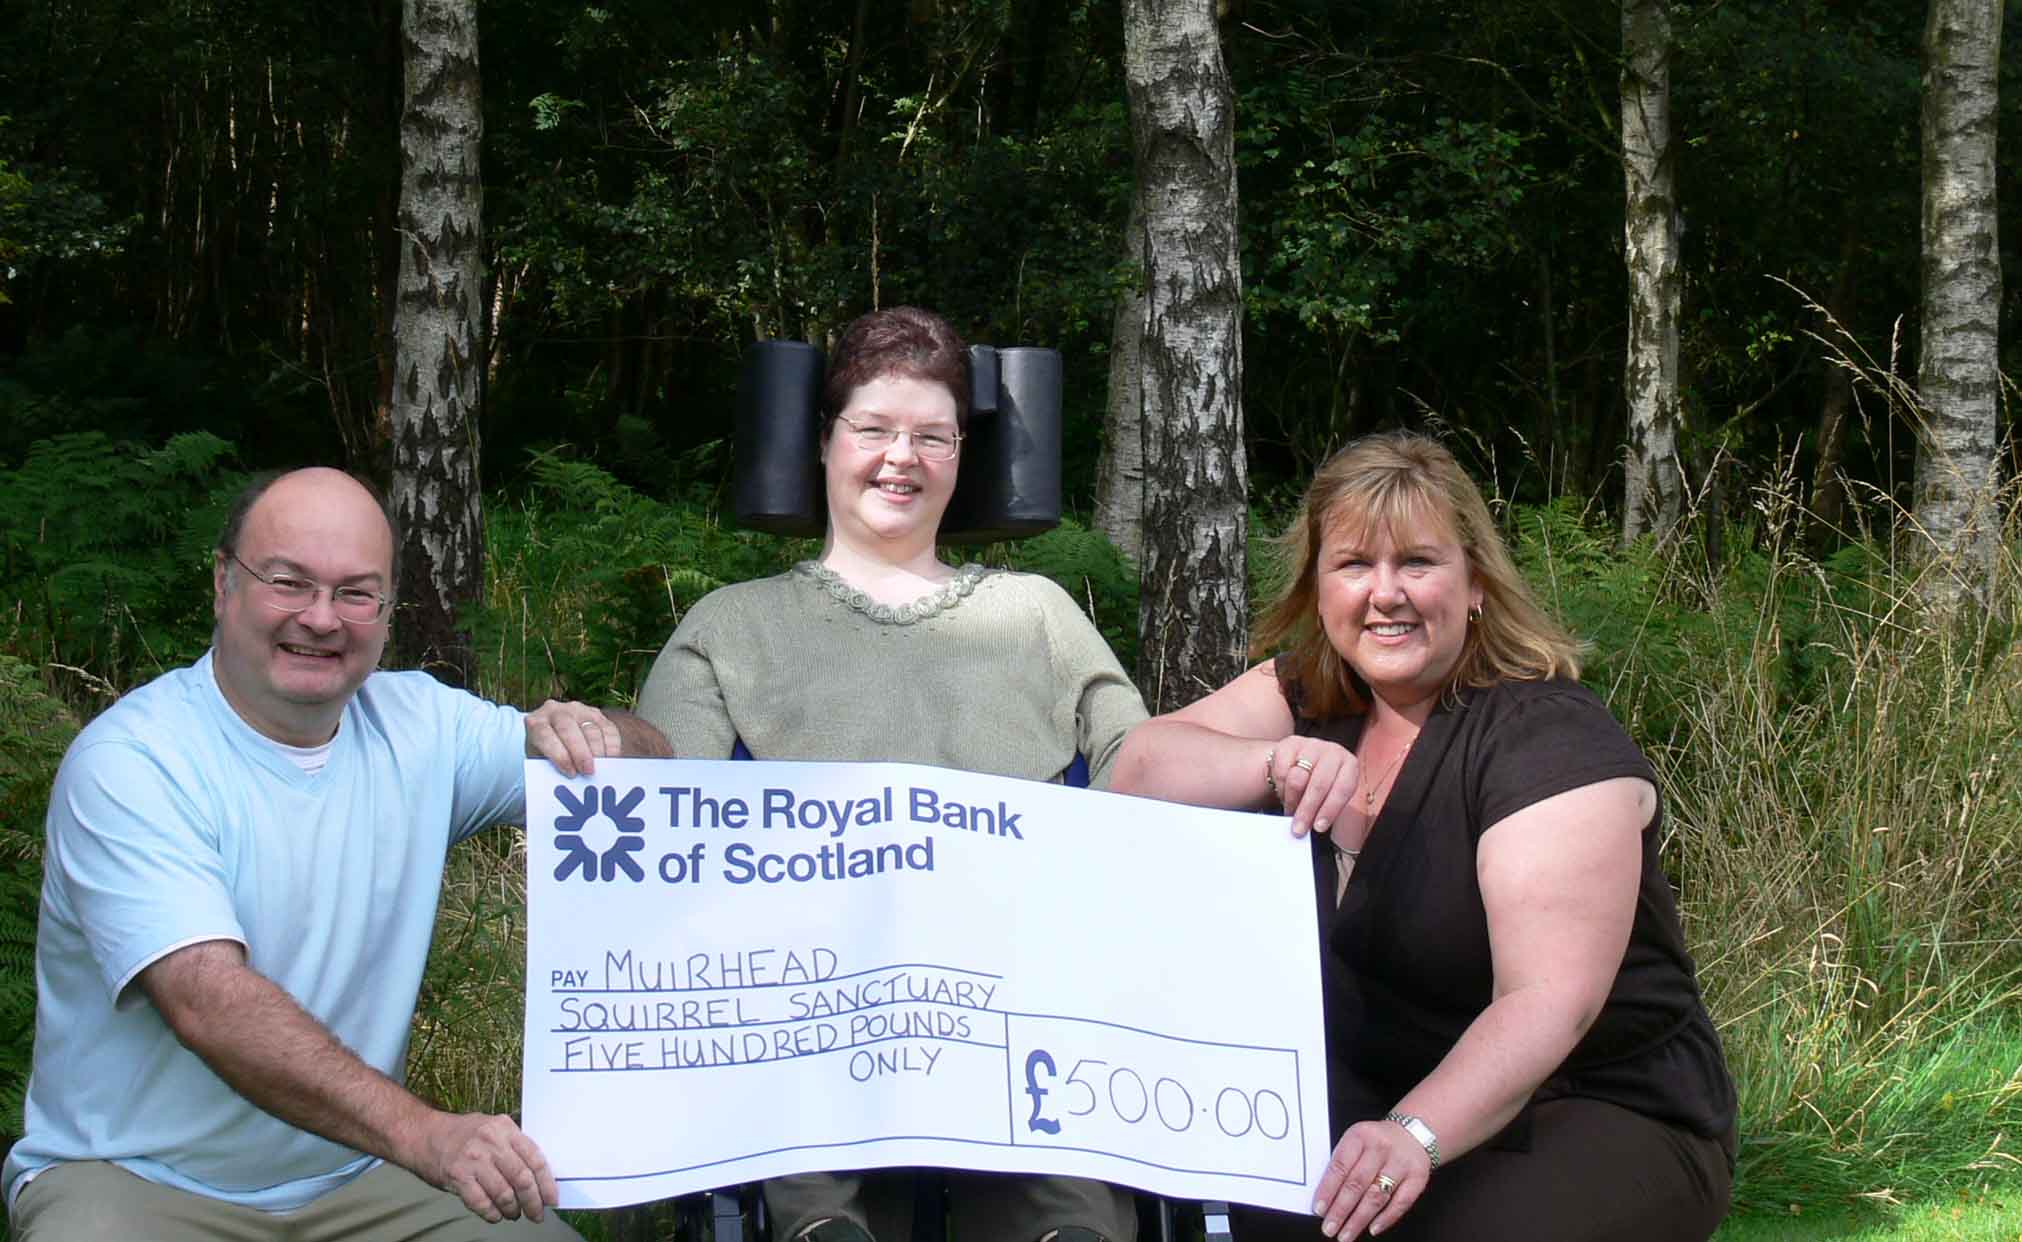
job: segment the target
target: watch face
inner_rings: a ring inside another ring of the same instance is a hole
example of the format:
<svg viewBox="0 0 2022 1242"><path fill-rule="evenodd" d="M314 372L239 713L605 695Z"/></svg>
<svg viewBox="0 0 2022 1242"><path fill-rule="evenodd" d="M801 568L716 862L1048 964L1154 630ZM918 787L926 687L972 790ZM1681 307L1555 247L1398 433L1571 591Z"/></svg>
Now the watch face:
<svg viewBox="0 0 2022 1242"><path fill-rule="evenodd" d="M1424 1148L1431 1159L1432 1167L1437 1168L1440 1162L1437 1137L1426 1122L1416 1116L1392 1113L1388 1118L1406 1130L1408 1134Z"/></svg>

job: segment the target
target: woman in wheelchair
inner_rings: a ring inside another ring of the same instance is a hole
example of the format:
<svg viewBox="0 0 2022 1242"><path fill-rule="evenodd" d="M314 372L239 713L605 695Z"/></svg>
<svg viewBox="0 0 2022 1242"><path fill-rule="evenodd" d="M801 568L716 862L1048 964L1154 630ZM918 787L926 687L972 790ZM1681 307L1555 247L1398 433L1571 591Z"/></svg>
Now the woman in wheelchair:
<svg viewBox="0 0 2022 1242"><path fill-rule="evenodd" d="M647 676L637 707L684 758L728 758L741 747L756 759L912 762L1031 779L1056 780L1082 756L1092 783L1103 787L1125 735L1145 714L1140 697L1100 635L1067 594L1046 578L944 562L936 553L936 535L955 489L972 392L967 351L945 319L903 306L866 315L847 326L828 364L818 418L828 526L820 556L776 577L728 586L706 596L684 615ZM950 1226L959 1242L1130 1242L1137 1230L1131 1192L1086 1179L949 1171ZM910 1169L799 1175L773 1179L763 1189L775 1237L800 1242L910 1242L914 1177Z"/></svg>

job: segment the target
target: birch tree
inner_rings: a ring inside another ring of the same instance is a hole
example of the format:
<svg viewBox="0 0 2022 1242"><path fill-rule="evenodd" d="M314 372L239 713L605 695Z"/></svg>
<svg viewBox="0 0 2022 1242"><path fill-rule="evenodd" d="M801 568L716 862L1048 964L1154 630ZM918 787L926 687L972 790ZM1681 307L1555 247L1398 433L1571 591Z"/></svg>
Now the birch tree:
<svg viewBox="0 0 2022 1242"><path fill-rule="evenodd" d="M403 533L395 657L404 665L424 667L456 685L468 683L473 652L454 624L457 604L476 598L482 588L483 534L480 504L477 413L480 399L482 290L480 146L482 134L476 0L404 0L402 32L405 87L401 134L402 175L398 216L400 260L392 328L393 371L389 407L393 462L392 503Z"/></svg>
<svg viewBox="0 0 2022 1242"><path fill-rule="evenodd" d="M1231 680L1244 666L1247 641L1247 483L1241 408L1241 290L1238 246L1233 87L1218 38L1214 0L1124 0L1125 64L1137 181L1144 210L1143 259L1145 314L1140 365L1144 468L1138 685L1154 713L1174 709Z"/></svg>
<svg viewBox="0 0 2022 1242"><path fill-rule="evenodd" d="M1670 0L1622 0L1623 57L1620 84L1622 159L1625 177L1625 253L1630 290L1625 375L1627 422L1623 538L1626 543L1649 531L1668 538L1681 518L1683 489L1677 446L1680 407L1678 385L1678 324L1681 295L1675 176L1670 119Z"/></svg>
<svg viewBox="0 0 2022 1242"><path fill-rule="evenodd" d="M2002 19L2002 0L1931 0L1925 32L1921 117L1922 155L1922 307L1918 383L1922 415L1915 472L1914 518L1927 540L1933 571L1924 577L1926 599L1949 613L1967 598L1985 598L2001 527L1996 503L1995 450L1998 396L1998 319L2001 290L1996 212L1997 75Z"/></svg>
<svg viewBox="0 0 2022 1242"><path fill-rule="evenodd" d="M1131 285L1120 292L1112 323L1109 380L1103 442L1097 469L1094 524L1134 566L1141 564L1144 469L1142 355L1146 303L1141 273L1134 270ZM1133 270L1141 259L1144 243L1143 194L1135 191L1125 236L1126 257Z"/></svg>

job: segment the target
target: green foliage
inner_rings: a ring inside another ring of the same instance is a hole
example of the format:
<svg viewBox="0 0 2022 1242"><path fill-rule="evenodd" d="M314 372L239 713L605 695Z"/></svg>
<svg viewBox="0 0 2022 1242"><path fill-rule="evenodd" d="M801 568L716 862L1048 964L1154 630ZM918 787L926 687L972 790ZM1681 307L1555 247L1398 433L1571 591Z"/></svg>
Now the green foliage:
<svg viewBox="0 0 2022 1242"><path fill-rule="evenodd" d="M483 690L497 698L530 705L548 697L630 703L647 668L687 606L720 585L782 571L808 549L804 544L725 528L697 499L652 500L592 463L546 452L532 460L526 494L517 503L488 506L489 583L484 602L467 616L484 669Z"/></svg>
<svg viewBox="0 0 2022 1242"><path fill-rule="evenodd" d="M0 153L0 306L11 301L7 292L7 285L13 269L13 261L20 255L22 248L19 219L31 187L27 179L11 168L4 155ZM0 130L4 130L8 118L0 115Z"/></svg>
<svg viewBox="0 0 2022 1242"><path fill-rule="evenodd" d="M0 1148L22 1133L22 1106L31 1057L36 993L33 954L40 893L43 825L50 785L62 756L78 726L68 710L49 692L33 667L0 652Z"/></svg>
<svg viewBox="0 0 2022 1242"><path fill-rule="evenodd" d="M1492 267L1519 246L1508 221L1535 172L1522 162L1522 135L1493 125L1447 117L1408 126L1379 115L1369 115L1355 132L1306 141L1318 150L1291 167L1288 209L1263 229L1264 269L1244 293L1253 313L1291 315L1304 327L1334 338L1367 337L1392 344L1420 311L1412 287L1437 300L1437 283L1422 280L1421 266L1459 268ZM1245 101L1259 103L1252 138L1267 141L1263 154L1275 153L1290 127L1314 123L1299 84L1264 82L1251 87Z"/></svg>
<svg viewBox="0 0 2022 1242"><path fill-rule="evenodd" d="M273 464L315 461L324 432L319 424L303 421L304 396L267 382L255 359L223 360L201 349L182 347L132 328L77 327L30 345L0 369L0 465L21 462L34 442L84 430L100 433L110 440L156 445L182 433L201 431L232 442L246 456Z"/></svg>
<svg viewBox="0 0 2022 1242"><path fill-rule="evenodd" d="M176 436L157 449L114 441L99 432L79 432L37 442L17 469L0 471L0 587L8 606L4 646L37 660L78 670L101 688L122 688L193 659L207 645L209 552L230 500L245 480L231 466L232 446L205 432Z"/></svg>

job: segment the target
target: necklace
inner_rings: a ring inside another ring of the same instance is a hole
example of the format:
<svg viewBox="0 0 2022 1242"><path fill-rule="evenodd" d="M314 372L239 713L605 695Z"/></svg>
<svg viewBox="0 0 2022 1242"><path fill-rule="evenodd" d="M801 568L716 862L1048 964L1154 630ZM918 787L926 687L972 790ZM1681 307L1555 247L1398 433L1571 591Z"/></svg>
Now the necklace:
<svg viewBox="0 0 2022 1242"><path fill-rule="evenodd" d="M1372 813L1379 796L1398 771L1415 742L1415 737L1404 745L1376 781L1365 788L1362 795L1363 809L1365 814Z"/></svg>
<svg viewBox="0 0 2022 1242"><path fill-rule="evenodd" d="M1377 780L1363 791L1361 798L1362 807L1365 817L1373 812L1379 795L1400 769L1402 763L1415 743L1415 735L1401 749ZM1337 840L1331 840L1332 846L1338 856L1352 863L1359 860L1362 849L1346 847Z"/></svg>

